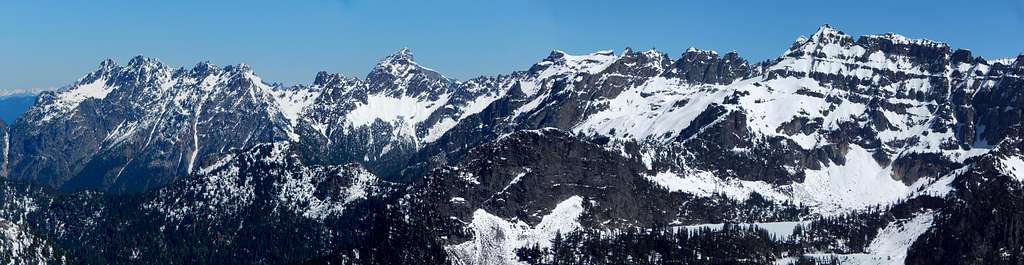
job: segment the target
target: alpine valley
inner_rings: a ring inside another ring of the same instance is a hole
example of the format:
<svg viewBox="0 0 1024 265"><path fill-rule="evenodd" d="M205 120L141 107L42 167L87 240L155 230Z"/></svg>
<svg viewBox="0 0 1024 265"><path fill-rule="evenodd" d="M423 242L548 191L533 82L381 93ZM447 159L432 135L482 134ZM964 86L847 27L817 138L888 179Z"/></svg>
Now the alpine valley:
<svg viewBox="0 0 1024 265"><path fill-rule="evenodd" d="M189 68L174 68L140 55L122 65L108 59L72 85L40 94L33 105L15 121L1 127L0 262L16 264L1024 264L1024 58L982 58L940 42L909 38L891 33L853 37L825 24L809 37L800 37L780 57L755 64L736 54L690 48L677 57L657 50L601 51L580 56L555 51L524 71L457 81L418 63L407 48L383 58L364 79L320 72L310 84L289 86L265 82L247 65L218 66L204 62Z"/></svg>

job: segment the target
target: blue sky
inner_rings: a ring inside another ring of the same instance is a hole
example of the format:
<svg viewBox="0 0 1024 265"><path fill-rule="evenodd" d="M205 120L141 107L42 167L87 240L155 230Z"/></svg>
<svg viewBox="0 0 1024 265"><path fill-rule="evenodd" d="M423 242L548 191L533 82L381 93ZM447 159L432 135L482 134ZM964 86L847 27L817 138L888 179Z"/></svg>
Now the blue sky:
<svg viewBox="0 0 1024 265"><path fill-rule="evenodd" d="M0 89L64 86L94 69L103 58L112 58L121 63L138 54L155 57L172 66L191 66L205 59L219 65L248 63L267 81L289 83L309 83L320 70L362 77L382 57L402 47L411 47L419 63L459 79L524 70L556 48L577 54L608 49L619 51L628 46L637 49L656 48L675 57L690 46L721 51L735 50L754 62L779 56L799 35L808 35L824 22L853 35L895 32L915 38L926 38L950 43L954 48L970 48L975 54L990 58L1015 56L1024 50L1024 3L1015 0L973 1L532 1L361 1L357 0L261 1L91 1L9 0L0 2Z"/></svg>

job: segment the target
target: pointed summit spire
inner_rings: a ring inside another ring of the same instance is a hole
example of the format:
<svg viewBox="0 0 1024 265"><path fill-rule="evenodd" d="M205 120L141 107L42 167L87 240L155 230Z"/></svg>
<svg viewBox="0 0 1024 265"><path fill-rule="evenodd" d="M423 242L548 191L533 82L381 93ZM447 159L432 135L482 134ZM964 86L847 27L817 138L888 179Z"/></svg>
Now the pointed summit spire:
<svg viewBox="0 0 1024 265"><path fill-rule="evenodd" d="M565 52L560 50L555 49L557 50L552 50L549 54L544 60L545 61L550 61L552 62L557 61L569 55Z"/></svg>
<svg viewBox="0 0 1024 265"><path fill-rule="evenodd" d="M387 62L398 61L405 61L410 62L414 61L414 57L412 51L408 47L403 47L385 58L383 61Z"/></svg>
<svg viewBox="0 0 1024 265"><path fill-rule="evenodd" d="M142 65L143 64L148 62L152 60L140 54L139 54L130 59L127 65L132 66Z"/></svg>
<svg viewBox="0 0 1024 265"><path fill-rule="evenodd" d="M108 75L113 72L119 67L115 61L109 58L101 61L97 69L85 76L81 81L93 81L100 77Z"/></svg>
<svg viewBox="0 0 1024 265"><path fill-rule="evenodd" d="M374 75L374 72L384 72L393 75L399 75L399 72L404 72L413 68L421 68L414 60L413 52L408 48L402 48L385 57L380 61L377 64L371 72L370 75Z"/></svg>
<svg viewBox="0 0 1024 265"><path fill-rule="evenodd" d="M413 54L409 48L402 48L380 61L367 75L366 79L372 92L386 92L393 96L407 95L416 96L433 91L439 91L445 89L452 81L431 69L420 65L414 61Z"/></svg>
<svg viewBox="0 0 1024 265"><path fill-rule="evenodd" d="M193 67L192 72L196 74L205 74L215 70L218 69L217 66L208 61L203 61L198 63Z"/></svg>
<svg viewBox="0 0 1024 265"><path fill-rule="evenodd" d="M100 63L100 68L107 69L117 66L113 59L107 58Z"/></svg>
<svg viewBox="0 0 1024 265"><path fill-rule="evenodd" d="M839 32L829 24L827 23L825 23L818 28L815 34L816 35L826 33L830 33Z"/></svg>
<svg viewBox="0 0 1024 265"><path fill-rule="evenodd" d="M837 45L840 47L846 47L854 44L854 38L832 27L830 24L823 24L808 38L802 36L797 39L792 45L782 56L787 57L808 55L809 54L813 54L824 46L831 45Z"/></svg>
<svg viewBox="0 0 1024 265"><path fill-rule="evenodd" d="M132 69L157 69L164 68L164 64L155 58L146 57L142 55L136 55L128 62L125 68Z"/></svg>
<svg viewBox="0 0 1024 265"><path fill-rule="evenodd" d="M372 72L384 71L394 74L398 74L394 71L405 71L406 68L421 68L414 60L413 52L408 48L402 48L385 57L379 61Z"/></svg>
<svg viewBox="0 0 1024 265"><path fill-rule="evenodd" d="M231 71L241 73L251 73L253 72L252 67L244 63L240 63L233 65L229 65L224 68L227 71Z"/></svg>
<svg viewBox="0 0 1024 265"><path fill-rule="evenodd" d="M818 43L836 43L848 39L852 42L852 37L834 28L829 24L824 24L819 27L815 33L811 36L810 41Z"/></svg>

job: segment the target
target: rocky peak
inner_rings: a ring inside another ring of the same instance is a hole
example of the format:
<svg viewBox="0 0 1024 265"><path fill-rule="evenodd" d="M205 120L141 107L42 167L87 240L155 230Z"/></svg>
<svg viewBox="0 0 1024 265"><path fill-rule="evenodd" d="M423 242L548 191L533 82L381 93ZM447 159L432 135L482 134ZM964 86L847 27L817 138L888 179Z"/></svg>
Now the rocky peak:
<svg viewBox="0 0 1024 265"><path fill-rule="evenodd" d="M220 69L215 65L213 64L208 61L198 63L192 68L191 72L193 75L200 76L204 76L209 74L209 73L218 71Z"/></svg>
<svg viewBox="0 0 1024 265"><path fill-rule="evenodd" d="M1015 57L1011 57L995 59L987 59L980 58L978 61L997 68L1011 68L1019 62L1022 62L1021 59L1024 59L1024 54Z"/></svg>
<svg viewBox="0 0 1024 265"><path fill-rule="evenodd" d="M952 63L956 63L973 64L975 61L970 50L962 49L956 49L951 56L951 61Z"/></svg>
<svg viewBox="0 0 1024 265"><path fill-rule="evenodd" d="M398 63L414 63L414 57L412 51L408 47L403 47L397 51L392 54L388 56L384 59L385 62Z"/></svg>
<svg viewBox="0 0 1024 265"><path fill-rule="evenodd" d="M827 44L831 43L838 44L846 44L852 41L852 37L834 28L828 24L824 24L818 28L816 32L812 35L809 41L818 44Z"/></svg>
<svg viewBox="0 0 1024 265"><path fill-rule="evenodd" d="M640 77L652 77L662 74L672 63L671 59L665 54L653 49L640 52L634 52L631 48L627 47L619 58L604 71L625 75Z"/></svg>
<svg viewBox="0 0 1024 265"><path fill-rule="evenodd" d="M166 66L156 58L152 58L146 57L142 55L138 55L134 57L126 64L124 68L129 69L137 69L141 71L152 71L153 69L157 69L166 68Z"/></svg>
<svg viewBox="0 0 1024 265"><path fill-rule="evenodd" d="M559 50L552 50L547 57L542 60L542 61L549 62L557 62L562 60L562 58L566 57L568 54L563 51Z"/></svg>
<svg viewBox="0 0 1024 265"><path fill-rule="evenodd" d="M845 54L841 51L847 49L855 42L852 37L834 28L827 24L820 26L810 38L799 38L795 44L784 54L784 57L800 57L808 55L819 57L834 57Z"/></svg>
<svg viewBox="0 0 1024 265"><path fill-rule="evenodd" d="M135 66L154 63L159 63L158 59L145 57L144 55L138 54L140 55L133 56L129 61L127 65L128 66Z"/></svg>
<svg viewBox="0 0 1024 265"><path fill-rule="evenodd" d="M529 70L530 73L538 73L560 62L564 62L564 58L569 54L559 50L552 50L548 56L544 58L539 62L533 65Z"/></svg>
<svg viewBox="0 0 1024 265"><path fill-rule="evenodd" d="M319 71L316 76L313 83L313 86L325 87L329 87L344 81L348 79L344 75L337 73L329 73L325 71Z"/></svg>
<svg viewBox="0 0 1024 265"><path fill-rule="evenodd" d="M879 35L868 35L860 37L856 43L866 50L865 54L868 55L879 51L888 56L893 56L906 57L912 62L926 66L927 71L938 72L944 71L945 66L949 63L948 59L951 54L951 49L947 44L924 39L911 39L901 35L893 33L887 33Z"/></svg>
<svg viewBox="0 0 1024 265"><path fill-rule="evenodd" d="M858 39L858 44L864 44L871 41L882 41L890 43L894 45L904 45L925 46L942 48L940 47L948 47L948 44L925 39L914 39L895 33L889 32L878 35L869 35L863 36Z"/></svg>
<svg viewBox="0 0 1024 265"><path fill-rule="evenodd" d="M220 67L207 61L196 64L192 69L187 71L188 77L198 82L202 82L212 77L218 82L222 82L227 85L227 88L248 88L254 86L259 86L263 83L262 79L255 74L251 67L245 64L228 65L223 67Z"/></svg>
<svg viewBox="0 0 1024 265"><path fill-rule="evenodd" d="M227 65L227 67L224 67L224 72L232 76L233 77L251 80L258 80L260 79L249 65L245 63L235 64Z"/></svg>
<svg viewBox="0 0 1024 265"><path fill-rule="evenodd" d="M694 47L690 47L682 54L681 59L693 61L694 60L707 60L711 59L718 58L719 55L717 51L711 50L704 50L698 49Z"/></svg>
<svg viewBox="0 0 1024 265"><path fill-rule="evenodd" d="M918 91L896 91L925 89L918 86L895 86L887 85L932 75L942 75L950 65L951 50L947 44L921 39L912 39L893 33L861 36L855 42L851 36L824 24L809 38L795 44L779 58L765 65L769 80L784 77L810 77L821 82L841 89L854 90L862 89L861 85L872 84L885 87L900 87L887 92L895 94L918 93ZM927 95L937 99L944 98L940 89L929 90L935 93ZM960 56L970 57L969 53L961 52ZM931 85L936 88L942 85L937 83Z"/></svg>
<svg viewBox="0 0 1024 265"><path fill-rule="evenodd" d="M130 60L124 67L119 68L115 74L113 82L117 83L122 86L141 88L150 87L160 80L168 77L171 73L170 69L156 58L145 57L141 55L137 55Z"/></svg>
<svg viewBox="0 0 1024 265"><path fill-rule="evenodd" d="M625 58L633 58L642 60L655 61L663 59L668 59L667 55L655 49L650 49L643 51L638 52L627 46L624 50L620 59Z"/></svg>
<svg viewBox="0 0 1024 265"><path fill-rule="evenodd" d="M716 51L695 49L691 47L677 60L673 64L665 76L680 78L693 83L720 84L727 84L738 78L744 77L749 73L750 69L747 61L734 52L729 52L724 57L720 57Z"/></svg>
<svg viewBox="0 0 1024 265"><path fill-rule="evenodd" d="M118 66L114 60L109 58L107 58L100 63L99 68L99 69L104 70L110 70L114 68L118 67Z"/></svg>
<svg viewBox="0 0 1024 265"><path fill-rule="evenodd" d="M414 60L411 50L407 48L403 48L387 56L377 63L368 76L367 79L372 79L376 76L384 75L395 76L401 76L407 74L411 71L421 68Z"/></svg>
<svg viewBox="0 0 1024 265"><path fill-rule="evenodd" d="M381 60L371 71L366 78L371 93L385 93L391 96L398 97L403 95L416 97L425 96L435 97L439 94L445 92L454 82L431 69L423 67L414 61L412 53L408 48L403 48Z"/></svg>
<svg viewBox="0 0 1024 265"><path fill-rule="evenodd" d="M345 76L339 73L331 73L324 71L320 71L316 76L312 86L314 88L322 89L325 96L324 100L337 100L345 95L353 89L360 88L360 90L365 90L364 87L366 83L359 79Z"/></svg>
<svg viewBox="0 0 1024 265"><path fill-rule="evenodd" d="M584 55L571 55L565 52L558 50L554 50L545 58L532 66L529 70L529 74L541 78L545 78L555 76L562 76L576 74L595 74L602 71L617 60L619 57L615 56L614 52L610 50L596 52Z"/></svg>
<svg viewBox="0 0 1024 265"><path fill-rule="evenodd" d="M110 76L113 72L117 71L120 66L113 60L108 58L99 63L99 67L94 71L81 80L80 83L84 82L89 83L98 79Z"/></svg>

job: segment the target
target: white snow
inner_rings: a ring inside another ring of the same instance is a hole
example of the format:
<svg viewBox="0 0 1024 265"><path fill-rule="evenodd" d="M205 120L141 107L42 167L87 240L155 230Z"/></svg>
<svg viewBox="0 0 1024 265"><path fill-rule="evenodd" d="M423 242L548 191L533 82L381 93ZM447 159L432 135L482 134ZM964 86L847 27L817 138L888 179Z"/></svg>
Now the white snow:
<svg viewBox="0 0 1024 265"><path fill-rule="evenodd" d="M935 213L933 212L927 212L918 215L904 223L895 222L882 229L871 243L867 249L869 253L880 257L884 257L894 264L902 264L906 257L909 247L923 234L931 227Z"/></svg>
<svg viewBox="0 0 1024 265"><path fill-rule="evenodd" d="M457 125L459 121L457 121L448 117L444 118L428 129L427 135L422 139L425 142L433 142L440 138L446 132Z"/></svg>
<svg viewBox="0 0 1024 265"><path fill-rule="evenodd" d="M43 106L46 112L39 122L46 122L63 115L70 113L76 109L80 103L88 99L104 99L114 88L107 86L107 79L103 78L99 78L89 83L80 83L65 90L58 91L56 95L55 100L52 104Z"/></svg>
<svg viewBox="0 0 1024 265"><path fill-rule="evenodd" d="M550 214L543 217L540 223L532 227L522 221L507 221L491 214L482 209L478 209L474 213L472 221L469 225L474 232L474 239L463 243L446 247L456 260L456 264L522 264L515 255L515 249L538 244L543 247L549 247L557 232L566 233L580 228L578 221L579 216L583 213L582 198L578 196L573 196L557 204Z"/></svg>
<svg viewBox="0 0 1024 265"><path fill-rule="evenodd" d="M289 172L284 173L285 178L283 182L278 184L278 200L289 208L307 218L322 220L329 216L342 214L348 205L355 201L366 198L378 181L377 177L370 173L362 170L355 173L348 186L342 187L343 198L319 198L314 195L318 184L327 180L323 177L332 177L324 175L324 171L306 168L296 174Z"/></svg>
<svg viewBox="0 0 1024 265"><path fill-rule="evenodd" d="M498 194L503 193L507 191L510 187L520 182L523 176L533 171L531 170L533 169L524 167L523 169L524 171L516 175Z"/></svg>
<svg viewBox="0 0 1024 265"><path fill-rule="evenodd" d="M402 135L415 136L415 125L420 123L428 118L436 110L446 104L450 95L446 94L442 96L437 100L432 101L404 95L398 98L379 94L367 95L367 102L360 105L346 115L346 120L354 127L368 126L378 120L395 124L399 126L399 131Z"/></svg>
<svg viewBox="0 0 1024 265"><path fill-rule="evenodd" d="M850 144L845 159L845 165L828 164L823 170L805 170L806 177L804 182L793 185L794 194L798 201L808 204L817 204L823 209L835 208L854 209L892 202L904 197L909 194L910 190L908 186L892 178L891 168L883 167L877 163L868 151L855 144Z"/></svg>
<svg viewBox="0 0 1024 265"><path fill-rule="evenodd" d="M701 197L708 197L718 193L735 200L746 200L753 193L757 193L767 199L777 201L787 201L791 196L782 192L778 191L770 184L760 181L745 181L733 179L726 180L715 176L709 172L698 172L681 176L671 172L661 172L651 176L646 176L647 179L673 192L683 192L695 195Z"/></svg>
<svg viewBox="0 0 1024 265"><path fill-rule="evenodd" d="M1010 57L1006 58L1002 58L998 59L988 60L989 65L994 65L998 63L1000 64L1007 65L1011 65L1015 63L1017 59L1017 57Z"/></svg>
<svg viewBox="0 0 1024 265"><path fill-rule="evenodd" d="M321 91L312 87L306 87L308 88L286 89L288 88L277 89L273 91L275 102L280 112L290 123L294 127L298 121L303 110L307 107L313 104L316 99L320 94Z"/></svg>
<svg viewBox="0 0 1024 265"><path fill-rule="evenodd" d="M948 174L937 179L933 179L923 178L914 183L910 188L915 192L907 197L915 197L919 195L927 195L941 198L953 191L952 182L959 176L971 169L971 167L969 166L957 169Z"/></svg>
<svg viewBox="0 0 1024 265"><path fill-rule="evenodd" d="M699 171L680 175L673 172L661 172L645 178L671 191L687 193L703 197L707 197L717 193L738 200L745 200L753 193L757 193L767 199L779 202L788 201L813 207L815 211L824 214L841 212L845 209L856 209L893 202L909 195L915 190L901 182L892 179L890 168L879 165L868 151L856 145L850 144L845 165L829 164L820 170L805 170L805 181L786 185L777 186L761 181L745 181L733 179L723 179L710 172Z"/></svg>
<svg viewBox="0 0 1024 265"><path fill-rule="evenodd" d="M680 80L655 77L640 86L623 91L616 98L599 101L594 104L607 104L607 109L591 115L581 123L573 128L574 132L597 133L611 136L613 131L615 136L636 139L644 139L652 137L674 136L689 124L712 103L719 103L732 91L711 86L695 86L687 84ZM683 105L677 108L673 105Z"/></svg>
<svg viewBox="0 0 1024 265"><path fill-rule="evenodd" d="M78 103L86 99L92 98L97 99L104 99L111 90L111 88L106 85L106 79L98 79L93 82L86 84L82 84L73 89L60 93L60 98L63 102L70 103Z"/></svg>
<svg viewBox="0 0 1024 265"><path fill-rule="evenodd" d="M5 219L0 219L0 251L6 264L48 264L47 256L54 254L53 249L47 241L34 235L28 228Z"/></svg>
<svg viewBox="0 0 1024 265"><path fill-rule="evenodd" d="M1012 177L1018 181L1024 181L1024 160L1019 156L1011 156L1001 159L1000 161L1002 165L1001 171L1005 174Z"/></svg>
<svg viewBox="0 0 1024 265"><path fill-rule="evenodd" d="M561 51L555 51L555 53L560 53L562 57L554 62L541 62L544 63L549 63L553 65L540 73L538 79L545 79L552 76L559 75L563 75L569 73L585 73L594 74L604 70L613 63L619 57L614 55L614 51L606 50L584 55L571 55Z"/></svg>
<svg viewBox="0 0 1024 265"><path fill-rule="evenodd" d="M826 253L815 253L805 254L809 257L824 258L836 258L841 264L862 265L900 265L904 264L909 247L923 234L932 226L935 213L933 212L918 213L915 217L908 220L899 220L891 223L879 231L878 235L874 238L867 248L867 253L840 254ZM786 257L776 261L775 264L789 264L796 260L796 257Z"/></svg>

